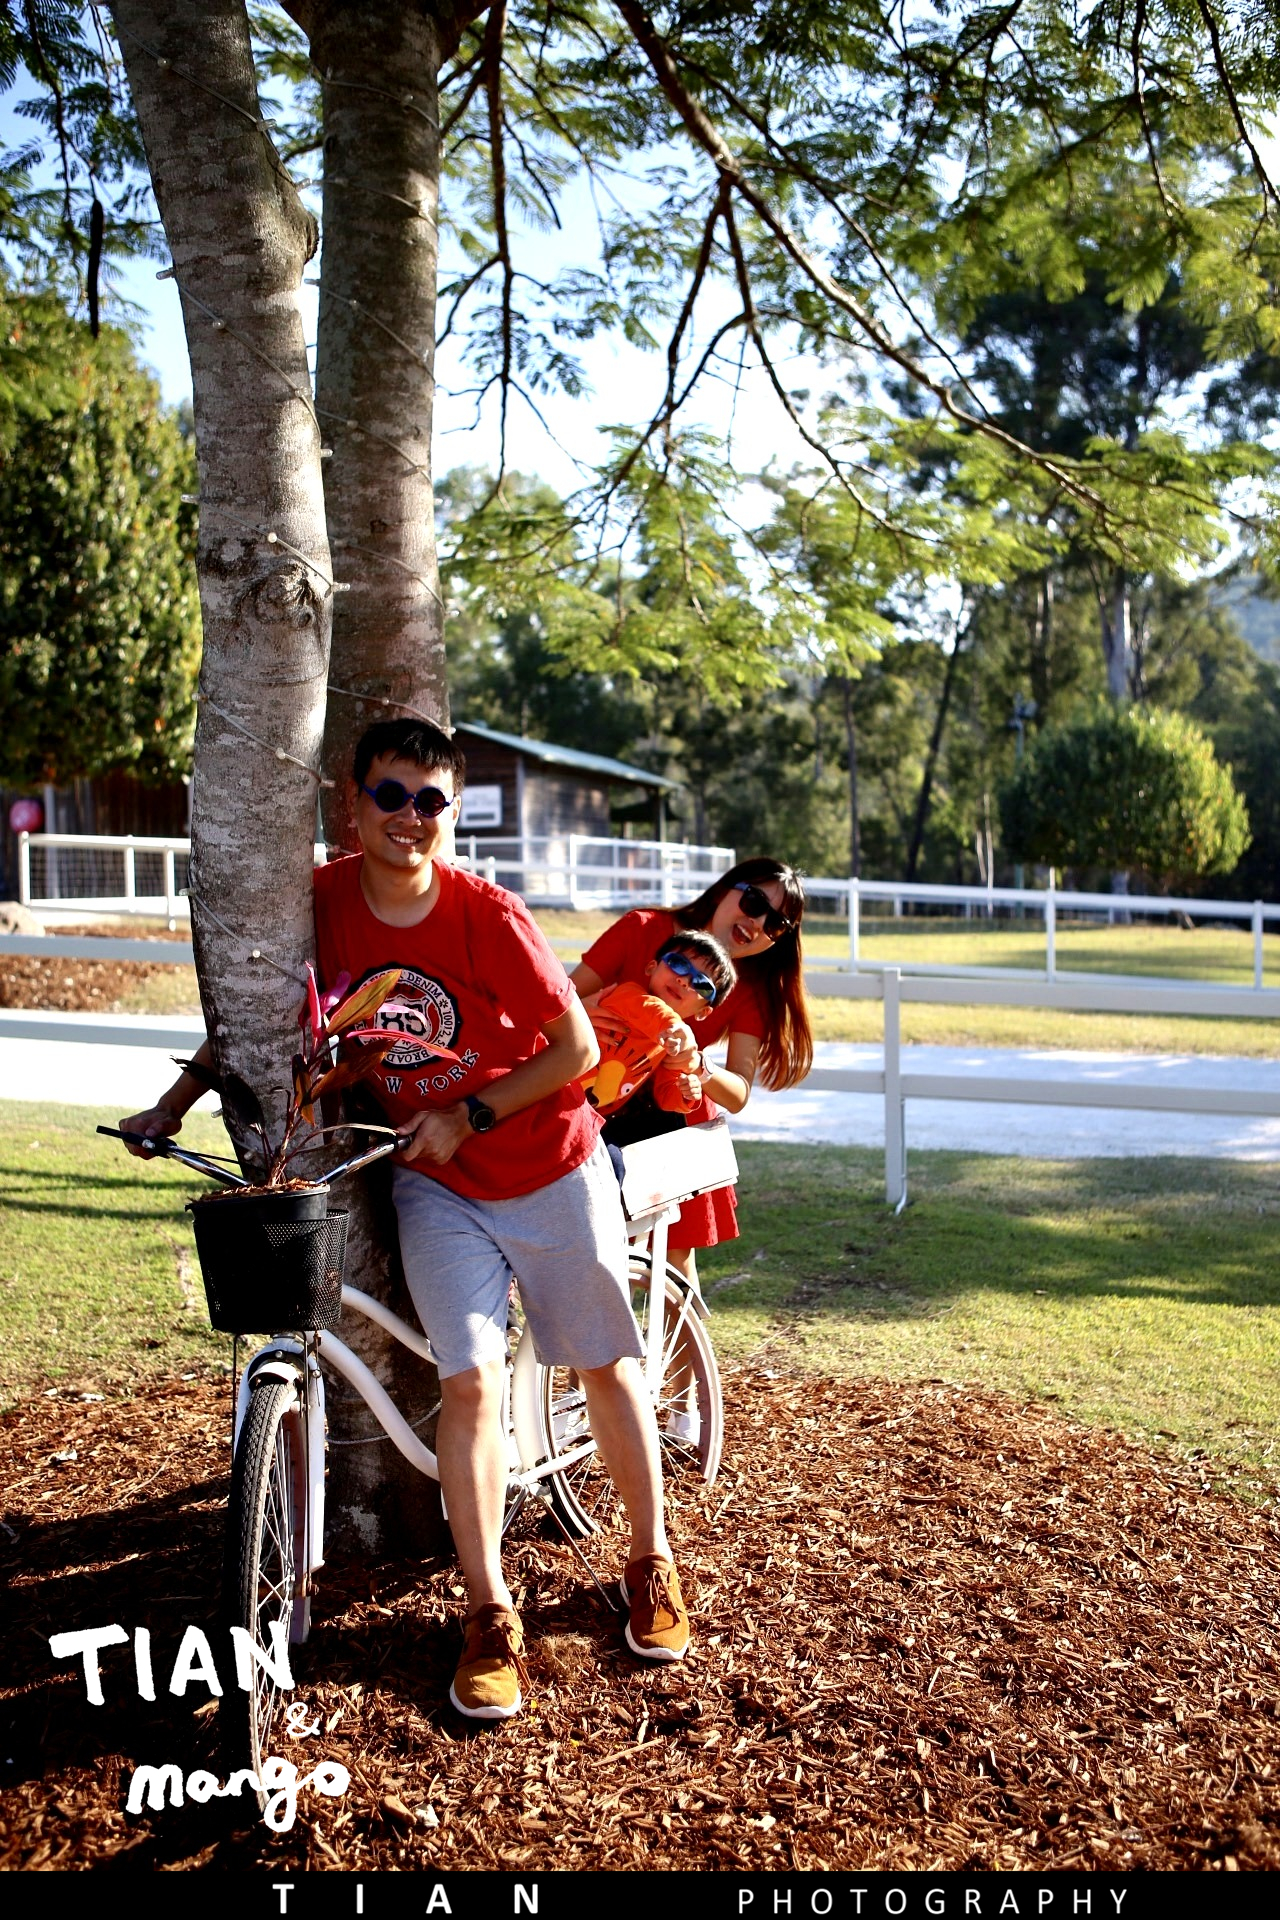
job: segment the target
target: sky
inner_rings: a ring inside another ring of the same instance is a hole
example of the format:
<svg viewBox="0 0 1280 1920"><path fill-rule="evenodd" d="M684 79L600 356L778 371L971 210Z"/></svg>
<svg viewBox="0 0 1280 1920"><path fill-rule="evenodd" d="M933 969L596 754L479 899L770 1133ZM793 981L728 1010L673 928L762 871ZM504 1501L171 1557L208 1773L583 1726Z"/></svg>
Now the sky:
<svg viewBox="0 0 1280 1920"><path fill-rule="evenodd" d="M543 479L567 494L583 483L577 460L589 465L607 457L609 427L647 422L665 390L665 350L646 351L613 334L574 346L585 368L589 392L574 399L559 393L536 395L546 428L521 398L513 396L508 413L508 467ZM783 469L814 458L783 412L761 368L747 364L735 399L735 379L710 371L683 420L721 433L731 429L735 466L746 475L757 472L774 462ZM122 292L141 309L139 354L157 373L168 404L191 398L190 374L178 294L174 281L157 279L157 263L138 261L115 271ZM435 416L435 466L439 476L459 465L495 466L499 447L497 395L492 393L477 423L475 401L465 393L475 379L449 341L438 359ZM539 271L548 278L562 267L594 258L598 234L586 190L567 195L563 234L538 235ZM813 357L782 356L776 363L787 385L808 388L822 384L822 371ZM712 288L701 308L703 340L728 313L729 292ZM301 293L308 340L314 343L318 299L315 287L304 285Z"/></svg>

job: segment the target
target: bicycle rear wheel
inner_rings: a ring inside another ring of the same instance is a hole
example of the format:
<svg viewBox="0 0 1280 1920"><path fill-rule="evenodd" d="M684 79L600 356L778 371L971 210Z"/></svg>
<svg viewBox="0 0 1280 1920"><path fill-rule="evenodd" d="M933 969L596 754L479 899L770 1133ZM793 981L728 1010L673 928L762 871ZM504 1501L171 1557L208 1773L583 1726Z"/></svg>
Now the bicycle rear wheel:
<svg viewBox="0 0 1280 1920"><path fill-rule="evenodd" d="M243 1627L268 1659L274 1658L271 1624L283 1624L291 1641L304 1640L309 1626L309 1601L301 1590L305 1585L305 1526L307 1483L305 1432L300 1397L302 1387L273 1376L260 1378L253 1385L234 1460L224 1566L224 1611L228 1624ZM221 1710L228 1763L258 1770L270 1753L281 1715L282 1693L271 1673L255 1659L250 1690L228 1688L222 1697Z"/></svg>
<svg viewBox="0 0 1280 1920"><path fill-rule="evenodd" d="M677 1505L695 1483L712 1484L718 1472L723 1442L723 1400L720 1378L710 1337L691 1288L673 1268L667 1268L663 1292L662 1355L660 1380L655 1404L665 1489L669 1504ZM626 1524L621 1502L600 1456L594 1453L547 1477L551 1500L567 1528L579 1537ZM576 1373L567 1367L537 1367L537 1411L541 1457L548 1459L576 1450L591 1439L585 1392ZM647 1345L650 1337L651 1270L646 1256L634 1256L631 1265L632 1304Z"/></svg>

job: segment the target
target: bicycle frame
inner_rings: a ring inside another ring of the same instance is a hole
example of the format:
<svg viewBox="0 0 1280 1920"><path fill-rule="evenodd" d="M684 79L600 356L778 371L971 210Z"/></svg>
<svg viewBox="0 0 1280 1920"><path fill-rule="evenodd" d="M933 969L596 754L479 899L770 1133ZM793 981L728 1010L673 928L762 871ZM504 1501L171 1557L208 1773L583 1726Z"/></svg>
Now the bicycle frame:
<svg viewBox="0 0 1280 1920"><path fill-rule="evenodd" d="M414 1431L372 1370L332 1331L274 1335L248 1361L238 1387L232 1453L237 1449L256 1381L275 1377L296 1392L303 1418L307 1485L302 1539L294 1542L294 1619L302 1638L311 1576L324 1565L325 1391L321 1360L360 1396L387 1438L413 1467L439 1485L438 1457ZM655 1403L666 1365L690 1313L709 1318L697 1286L670 1271L667 1260L667 1233L684 1200L732 1182L738 1173L724 1117L694 1129L628 1147L622 1200L631 1248L648 1263L651 1276L675 1279L684 1295L679 1316L669 1331L662 1313L649 1313L644 1366L646 1385ZM593 1438L541 1460L537 1397L538 1364L530 1331L525 1327L504 1376L503 1426L509 1438L508 1487L516 1492L513 1514L527 1497L548 1498L542 1483L596 1454ZM360 1313L428 1364L434 1359L427 1336L373 1296L344 1283L341 1293L343 1310ZM239 1173L163 1138L151 1140L101 1126L97 1129L230 1185L248 1184ZM391 1139L361 1152L325 1176L327 1183L404 1147L403 1139Z"/></svg>

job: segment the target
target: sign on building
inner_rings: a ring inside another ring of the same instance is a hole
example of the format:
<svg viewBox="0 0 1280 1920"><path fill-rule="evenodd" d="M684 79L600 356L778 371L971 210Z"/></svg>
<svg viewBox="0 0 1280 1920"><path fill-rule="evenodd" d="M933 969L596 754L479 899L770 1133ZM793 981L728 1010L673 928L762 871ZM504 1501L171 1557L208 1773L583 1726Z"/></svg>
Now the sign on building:
<svg viewBox="0 0 1280 1920"><path fill-rule="evenodd" d="M464 789L458 825L460 829L476 829L500 827L503 822L502 789L499 784L470 786Z"/></svg>

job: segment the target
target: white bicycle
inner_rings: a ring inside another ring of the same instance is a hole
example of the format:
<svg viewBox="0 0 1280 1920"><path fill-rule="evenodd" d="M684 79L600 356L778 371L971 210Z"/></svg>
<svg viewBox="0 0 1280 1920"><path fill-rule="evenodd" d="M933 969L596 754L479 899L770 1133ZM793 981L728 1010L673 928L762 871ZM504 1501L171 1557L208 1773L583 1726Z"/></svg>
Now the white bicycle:
<svg viewBox="0 0 1280 1920"><path fill-rule="evenodd" d="M438 1461L375 1376L329 1325L274 1331L248 1361L238 1386L222 1599L228 1623L245 1627L262 1650L251 1691L228 1690L221 1703L230 1755L256 1772L270 1754L281 1706L272 1627L297 1645L307 1640L316 1575L324 1563L326 1426L324 1368L339 1376L364 1402L387 1438L415 1468L438 1483ZM723 1394L701 1295L667 1260L667 1229L683 1201L735 1181L738 1169L724 1118L627 1147L622 1200L628 1223L632 1301L644 1339L644 1376L657 1415L666 1487L678 1503L682 1484L715 1481L723 1443ZM532 1498L543 1504L572 1546L615 1521L617 1498L590 1431L584 1391L572 1369L542 1366L513 1299L504 1401L509 1463L506 1526ZM363 1314L428 1364L433 1360L427 1337L369 1294L341 1282L341 1247L327 1279L344 1312ZM229 1185L245 1184L228 1168L166 1139L149 1140L100 1128ZM390 1140L347 1161L326 1176L326 1185L399 1148ZM654 1313L654 1274L661 1276L662 1314ZM583 1560L610 1607L615 1602Z"/></svg>

